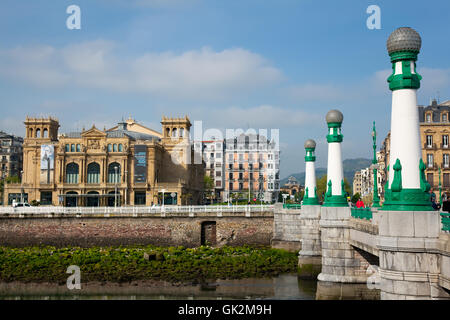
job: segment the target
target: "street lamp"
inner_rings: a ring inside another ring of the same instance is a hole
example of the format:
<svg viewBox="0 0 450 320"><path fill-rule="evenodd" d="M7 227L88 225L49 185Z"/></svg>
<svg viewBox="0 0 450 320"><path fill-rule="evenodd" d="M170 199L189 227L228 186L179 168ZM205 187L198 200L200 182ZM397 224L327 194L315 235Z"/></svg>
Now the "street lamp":
<svg viewBox="0 0 450 320"><path fill-rule="evenodd" d="M440 208L442 208L443 203L442 196L442 192L441 177L441 169L439 166L439 188L440 202L439 200L440 204Z"/></svg>
<svg viewBox="0 0 450 320"><path fill-rule="evenodd" d="M127 176L128 172L129 171L125 170L125 206L127 205L127 201L128 185Z"/></svg>
<svg viewBox="0 0 450 320"><path fill-rule="evenodd" d="M161 190L162 194L162 206L164 209L164 204L165 200L164 202L165 197L164 199L164 193L168 190L165 189L163 189Z"/></svg>
<svg viewBox="0 0 450 320"><path fill-rule="evenodd" d="M117 206L117 189L118 173L118 167L116 166L114 167L115 171L115 180L114 178L115 184L115 195L114 193L115 199L114 197L115 201L115 209Z"/></svg>
<svg viewBox="0 0 450 320"><path fill-rule="evenodd" d="M285 203L285 201L288 195L289 194L282 194L283 202L283 206Z"/></svg>
<svg viewBox="0 0 450 320"><path fill-rule="evenodd" d="M376 137L375 120L373 123L372 139L373 137L373 150L374 156L372 162L373 166L374 181L373 196L373 200L372 207L380 207L380 200L378 195L377 178L378 164L376 156Z"/></svg>
<svg viewBox="0 0 450 320"><path fill-rule="evenodd" d="M21 178L20 176L21 180L21 203L22 203L24 202L23 197L24 190L23 189L23 169L21 172Z"/></svg>

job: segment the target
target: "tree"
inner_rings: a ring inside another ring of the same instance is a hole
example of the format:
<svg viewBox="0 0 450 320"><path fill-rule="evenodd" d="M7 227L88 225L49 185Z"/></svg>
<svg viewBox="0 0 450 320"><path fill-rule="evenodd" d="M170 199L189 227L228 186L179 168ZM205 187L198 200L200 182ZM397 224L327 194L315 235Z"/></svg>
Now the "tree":
<svg viewBox="0 0 450 320"><path fill-rule="evenodd" d="M206 192L206 196L210 195L209 196L212 203L212 201L214 190L214 182L213 178L208 175L205 175L204 178L204 188Z"/></svg>
<svg viewBox="0 0 450 320"><path fill-rule="evenodd" d="M17 175L13 175L15 176L10 176L0 180L0 191L1 197L0 202L0 204L3 198L4 188L5 183L7 184L20 183L21 181L20 177Z"/></svg>
<svg viewBox="0 0 450 320"><path fill-rule="evenodd" d="M323 175L322 177L318 179L316 183L317 189L317 195L320 201L324 201L323 197L327 190L327 183L328 183L327 179L327 175ZM347 179L345 177L344 179L344 190L349 194L351 194L351 188L349 183Z"/></svg>
<svg viewBox="0 0 450 320"><path fill-rule="evenodd" d="M357 193L353 195L351 199L351 201L354 205L360 198L361 200L361 195L358 193Z"/></svg>

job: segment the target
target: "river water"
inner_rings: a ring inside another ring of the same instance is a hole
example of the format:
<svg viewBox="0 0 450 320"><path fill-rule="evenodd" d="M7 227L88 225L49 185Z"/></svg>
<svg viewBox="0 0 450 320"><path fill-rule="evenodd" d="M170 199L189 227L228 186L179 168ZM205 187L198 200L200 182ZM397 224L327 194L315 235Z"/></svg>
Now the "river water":
<svg viewBox="0 0 450 320"><path fill-rule="evenodd" d="M24 283L18 282L0 283L0 299L5 300L39 299L50 300L87 300L141 300L178 299L182 300L213 299L284 299L307 300L339 300L343 299L370 300L379 300L381 291L369 287L365 284L339 284L300 279L297 275L285 274L276 277L264 279L255 278L234 280L219 280L197 285L176 285L160 281L143 281L120 284L114 283L82 283L80 290L70 290L64 285L48 283Z"/></svg>

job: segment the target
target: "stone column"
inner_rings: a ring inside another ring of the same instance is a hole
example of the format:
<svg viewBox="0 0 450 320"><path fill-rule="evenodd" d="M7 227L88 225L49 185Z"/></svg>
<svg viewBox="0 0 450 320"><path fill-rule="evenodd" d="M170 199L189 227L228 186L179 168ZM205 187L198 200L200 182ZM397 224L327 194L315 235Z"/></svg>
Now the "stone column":
<svg viewBox="0 0 450 320"><path fill-rule="evenodd" d="M341 143L343 139L341 132L341 125L343 120L343 116L341 112L337 110L332 110L327 113L326 120L328 124L328 133L327 137L328 145L328 164L327 173L328 187L325 197L325 201L320 214L320 220L322 259L322 270L317 279L323 281L349 283L363 283L367 281L366 271L363 267L361 258L355 249L349 244L350 230L348 220L352 216L345 196L341 150Z"/></svg>
<svg viewBox="0 0 450 320"><path fill-rule="evenodd" d="M438 285L442 255L439 248L440 220L438 212L432 210L429 192L430 186L425 178L425 166L422 160L416 92L420 85L421 76L416 73L416 61L421 45L420 35L411 28L403 27L395 30L389 37L386 45L391 58L393 73L388 79L389 87L392 92L391 141L389 177L385 195L386 200L380 212L379 235L380 281L381 299L411 299L450 298L449 294Z"/></svg>
<svg viewBox="0 0 450 320"><path fill-rule="evenodd" d="M298 262L299 268L299 275L302 277L311 277L316 278L320 272L322 260L321 253L321 246L320 229L319 224L321 207L319 204L316 189L315 162L316 158L314 153L316 145L315 141L310 139L305 142L306 157L305 158L306 167L305 174L305 194L303 199L300 217L300 227L301 249L299 253L299 258Z"/></svg>

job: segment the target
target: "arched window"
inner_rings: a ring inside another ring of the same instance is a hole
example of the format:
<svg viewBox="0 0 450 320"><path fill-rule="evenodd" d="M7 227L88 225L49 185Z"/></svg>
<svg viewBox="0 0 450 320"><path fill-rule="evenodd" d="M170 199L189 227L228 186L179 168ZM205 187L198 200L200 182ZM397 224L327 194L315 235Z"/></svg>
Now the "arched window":
<svg viewBox="0 0 450 320"><path fill-rule="evenodd" d="M31 127L29 130L29 137L32 138L33 136L33 130Z"/></svg>
<svg viewBox="0 0 450 320"><path fill-rule="evenodd" d="M114 162L108 165L108 183L120 183L121 171L120 163Z"/></svg>
<svg viewBox="0 0 450 320"><path fill-rule="evenodd" d="M43 137L46 138L48 137L48 131L49 130L45 129L43 131Z"/></svg>
<svg viewBox="0 0 450 320"><path fill-rule="evenodd" d="M71 144L71 150L69 151L74 152L75 152L75 144Z"/></svg>
<svg viewBox="0 0 450 320"><path fill-rule="evenodd" d="M67 144L65 146L65 151L68 152L70 151L70 146L71 145Z"/></svg>
<svg viewBox="0 0 450 320"><path fill-rule="evenodd" d="M443 114L442 117L442 122L447 122L447 114Z"/></svg>
<svg viewBox="0 0 450 320"><path fill-rule="evenodd" d="M112 152L112 145L110 144L108 144L108 145L107 149L108 147L108 152Z"/></svg>
<svg viewBox="0 0 450 320"><path fill-rule="evenodd" d="M81 152L81 148L80 144L77 144L76 146L76 150L77 152Z"/></svg>
<svg viewBox="0 0 450 320"><path fill-rule="evenodd" d="M180 137L184 137L184 128L180 128Z"/></svg>
<svg viewBox="0 0 450 320"><path fill-rule="evenodd" d="M123 146L124 145L120 144L118 146L118 151L121 152L123 151Z"/></svg>
<svg viewBox="0 0 450 320"><path fill-rule="evenodd" d="M113 152L117 152L117 144L114 144L113 147Z"/></svg>
<svg viewBox="0 0 450 320"><path fill-rule="evenodd" d="M36 129L36 138L40 138L41 137L41 133L40 129Z"/></svg>
<svg viewBox="0 0 450 320"><path fill-rule="evenodd" d="M177 137L177 128L173 128L172 133L172 137Z"/></svg>
<svg viewBox="0 0 450 320"><path fill-rule="evenodd" d="M87 183L92 184L98 184L100 181L100 166L98 163L94 162L92 163L90 163L87 168Z"/></svg>
<svg viewBox="0 0 450 320"><path fill-rule="evenodd" d="M166 136L169 137L170 137L170 128L166 128Z"/></svg>
<svg viewBox="0 0 450 320"><path fill-rule="evenodd" d="M69 163L66 168L66 183L71 184L78 184L79 170L79 165L75 163Z"/></svg>

